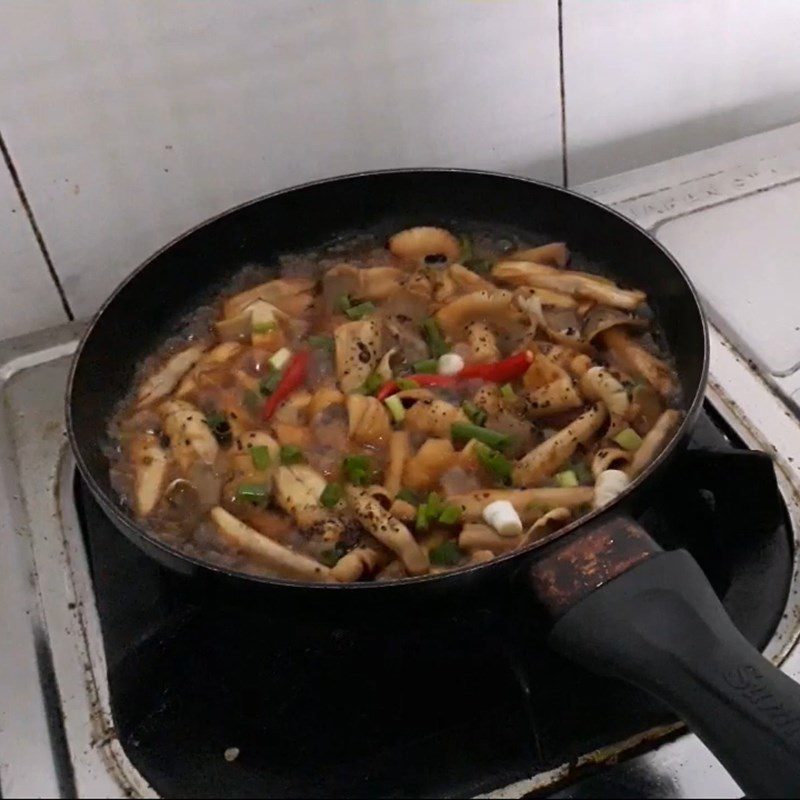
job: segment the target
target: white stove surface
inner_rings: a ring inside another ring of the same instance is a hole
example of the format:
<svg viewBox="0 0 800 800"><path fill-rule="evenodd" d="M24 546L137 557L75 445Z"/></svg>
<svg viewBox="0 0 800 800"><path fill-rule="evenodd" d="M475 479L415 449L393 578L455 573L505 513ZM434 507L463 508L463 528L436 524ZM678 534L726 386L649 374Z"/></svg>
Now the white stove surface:
<svg viewBox="0 0 800 800"><path fill-rule="evenodd" d="M82 325L73 324L0 344L0 479L0 637L3 665L0 686L0 786L3 796L152 796L152 790L127 759L116 738L109 708L102 641L88 571L71 496L72 463L64 445L62 400L68 363ZM698 286L712 317L710 401L750 446L772 453L796 533L800 530L800 422L797 414L800 397L800 313L793 308L800 277L792 259L800 253L800 231L792 214L800 185L800 124L579 187L579 191L607 203L652 232L677 256ZM740 797L742 792L696 738L688 733L670 744L622 763L559 793L563 797L591 796L602 787L624 787L627 796ZM792 675L800 679L798 574L797 567L788 613L766 653ZM496 791L493 797L516 797L552 784L567 770L566 766ZM631 742L615 748L623 753L638 743ZM588 761L602 759L597 753L585 756Z"/></svg>

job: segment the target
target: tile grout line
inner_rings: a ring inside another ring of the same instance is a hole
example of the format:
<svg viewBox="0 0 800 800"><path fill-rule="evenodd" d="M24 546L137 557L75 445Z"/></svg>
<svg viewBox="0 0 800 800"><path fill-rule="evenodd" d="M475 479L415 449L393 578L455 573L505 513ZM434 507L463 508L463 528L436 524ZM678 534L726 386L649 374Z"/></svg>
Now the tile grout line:
<svg viewBox="0 0 800 800"><path fill-rule="evenodd" d="M563 0L558 0L558 38L559 60L559 81L561 112L561 135L562 157L562 183L565 188L569 186L568 173L566 119L565 71L564 62L563 10Z"/></svg>
<svg viewBox="0 0 800 800"><path fill-rule="evenodd" d="M48 271L58 293L63 308L69 320L74 320L75 316L71 308L38 224L35 219L32 208L23 187L17 170L13 162L8 148L1 132L0 133L0 152L7 167L19 198L27 217L38 245L46 264Z"/></svg>

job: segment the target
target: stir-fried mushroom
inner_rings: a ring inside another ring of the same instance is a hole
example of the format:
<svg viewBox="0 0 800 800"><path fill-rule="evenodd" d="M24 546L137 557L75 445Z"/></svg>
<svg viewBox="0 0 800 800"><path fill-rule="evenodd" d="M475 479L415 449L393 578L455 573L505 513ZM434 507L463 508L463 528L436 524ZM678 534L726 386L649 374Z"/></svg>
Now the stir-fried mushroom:
<svg viewBox="0 0 800 800"><path fill-rule="evenodd" d="M407 527L388 513L379 502L362 489L351 487L347 491L348 499L354 511L362 524L375 538L395 553L400 558L409 574L418 576L428 571L430 565L428 555L416 541Z"/></svg>
<svg viewBox="0 0 800 800"><path fill-rule="evenodd" d="M360 444L378 446L388 441L391 434L391 426L389 414L384 405L374 397L353 394L347 397L347 407L349 418L349 435L352 440Z"/></svg>
<svg viewBox="0 0 800 800"><path fill-rule="evenodd" d="M296 317L305 313L311 304L314 285L314 280L309 278L286 278L272 280L254 287L229 298L224 304L222 316L226 319L236 318L245 312L247 308L257 301L261 300L271 304L290 317Z"/></svg>
<svg viewBox="0 0 800 800"><path fill-rule="evenodd" d="M645 467L649 465L664 448L671 438L681 421L681 413L674 409L668 409L663 413L654 426L646 435L627 469L627 474L634 479Z"/></svg>
<svg viewBox="0 0 800 800"><path fill-rule="evenodd" d="M467 332L467 325L475 320L481 320L485 323L492 323L503 325L508 323L513 314L511 303L513 297L510 292L500 289L493 291L478 291L460 297L449 303L437 312L436 318L443 331L456 341L463 340Z"/></svg>
<svg viewBox="0 0 800 800"><path fill-rule="evenodd" d="M632 310L636 308L645 301L647 295L637 290L623 290L597 276L562 270L533 262L521 261L504 261L496 264L492 271L492 275L502 281L516 285L526 285L554 290L582 298L587 298L606 305Z"/></svg>
<svg viewBox="0 0 800 800"><path fill-rule="evenodd" d="M603 342L613 355L628 372L641 377L657 390L663 398L669 398L675 394L677 388L673 373L665 362L658 358L637 342L632 339L618 327L606 330L602 335Z"/></svg>
<svg viewBox="0 0 800 800"><path fill-rule="evenodd" d="M592 400L599 400L604 402L610 413L622 416L626 416L630 404L628 394L625 388L611 373L608 369L600 366L594 366L587 370L580 379L580 388L585 397Z"/></svg>
<svg viewBox="0 0 800 800"><path fill-rule="evenodd" d="M469 422L463 410L443 400L435 400L421 400L417 402L406 412L405 423L408 430L429 435L435 437L450 438L452 424L460 422Z"/></svg>
<svg viewBox="0 0 800 800"><path fill-rule="evenodd" d="M213 464L219 452L219 445L202 412L195 406L183 400L170 400L162 403L158 408L163 418L163 429L170 441L170 447L182 469L186 472L197 459L207 464Z"/></svg>
<svg viewBox="0 0 800 800"><path fill-rule="evenodd" d="M496 555L512 551L520 545L523 537L510 537L502 536L489 526L479 523L467 523L463 528L459 536L458 542L460 549L471 552L487 550Z"/></svg>
<svg viewBox="0 0 800 800"><path fill-rule="evenodd" d="M242 352L242 345L237 342L223 342L205 353L199 358L194 367L189 370L180 381L175 392L175 397L179 399L185 399L197 390L199 377L207 370L212 370L226 363Z"/></svg>
<svg viewBox="0 0 800 800"><path fill-rule="evenodd" d="M389 445L389 462L384 483L385 488L388 494L393 498L401 488L405 465L410 455L410 444L408 434L404 431L396 431L391 434Z"/></svg>
<svg viewBox="0 0 800 800"><path fill-rule="evenodd" d="M541 514L540 508L556 508L561 507L574 508L591 503L593 496L593 489L587 485L567 488L543 487L524 489L506 489L480 490L466 494L447 497L448 502L456 505L461 509L466 521L480 521L485 507L490 503L500 500L507 500L520 515L522 519L538 519Z"/></svg>
<svg viewBox="0 0 800 800"><path fill-rule="evenodd" d="M594 435L607 418L607 411L603 405L595 405L567 426L535 448L515 465L512 476L515 486L525 486L538 483L549 477L572 456L578 445L587 441Z"/></svg>
<svg viewBox="0 0 800 800"><path fill-rule="evenodd" d="M363 575L374 573L385 560L378 551L372 548L360 547L349 552L340 559L331 570L332 577L343 584L359 580Z"/></svg>
<svg viewBox="0 0 800 800"><path fill-rule="evenodd" d="M456 454L450 439L438 438L431 438L424 442L416 454L406 460L403 475L403 484L414 490L421 491L431 490L436 488L442 475L456 463Z"/></svg>
<svg viewBox="0 0 800 800"><path fill-rule="evenodd" d="M381 328L375 320L370 319L343 323L336 328L335 335L336 362L338 378L342 391L349 394L361 388L376 366L381 355Z"/></svg>
<svg viewBox="0 0 800 800"><path fill-rule="evenodd" d="M472 361L479 363L485 363L499 360L500 356L500 352L495 335L489 325L481 321L475 321L467 324L467 342L471 350L472 357Z"/></svg>
<svg viewBox="0 0 800 800"><path fill-rule="evenodd" d="M274 479L276 502L288 513L292 516L301 528L308 528L321 523L324 529L324 538L329 541L335 541L344 528L343 520L334 517L321 503L320 499L326 485L325 479L310 466L300 464L291 466L283 466L278 469Z"/></svg>
<svg viewBox="0 0 800 800"><path fill-rule="evenodd" d="M616 447L610 448L604 447L597 451L592 460L591 465L591 471L596 481L601 473L607 470L624 470L631 461L633 457L631 452Z"/></svg>
<svg viewBox="0 0 800 800"><path fill-rule="evenodd" d="M528 391L528 413L531 418L544 417L567 410L580 407L583 403L575 388L572 380L565 370L558 366L550 359L545 356L537 349L534 353L534 360L523 377L523 384Z"/></svg>
<svg viewBox="0 0 800 800"><path fill-rule="evenodd" d="M135 495L137 512L144 517L148 516L153 510L160 499L167 471L169 460L168 452L161 447L158 435L144 433L134 437L131 447L132 459L135 472Z"/></svg>
<svg viewBox="0 0 800 800"><path fill-rule="evenodd" d="M138 392L137 398L139 406L147 405L165 397L176 387L183 376L194 367L199 360L203 352L203 347L199 345L194 345L174 355L154 374L144 381Z"/></svg>
<svg viewBox="0 0 800 800"><path fill-rule="evenodd" d="M561 242L555 242L537 247L519 250L507 257L511 260L530 261L562 268L566 266L569 260L569 252L565 243Z"/></svg>
<svg viewBox="0 0 800 800"><path fill-rule="evenodd" d="M570 522L572 518L572 513L570 509L565 507L559 507L549 511L536 520L523 537L524 544L539 540L555 532Z"/></svg>
<svg viewBox="0 0 800 800"><path fill-rule="evenodd" d="M460 247L457 239L448 231L441 228L422 226L404 230L392 236L389 240L389 249L392 254L404 261L420 264L432 264L449 263L458 259L460 252Z"/></svg>
<svg viewBox="0 0 800 800"><path fill-rule="evenodd" d="M295 552L275 542L251 528L220 506L211 510L211 517L223 538L239 550L267 564L282 577L323 583L331 578L329 569L311 558Z"/></svg>

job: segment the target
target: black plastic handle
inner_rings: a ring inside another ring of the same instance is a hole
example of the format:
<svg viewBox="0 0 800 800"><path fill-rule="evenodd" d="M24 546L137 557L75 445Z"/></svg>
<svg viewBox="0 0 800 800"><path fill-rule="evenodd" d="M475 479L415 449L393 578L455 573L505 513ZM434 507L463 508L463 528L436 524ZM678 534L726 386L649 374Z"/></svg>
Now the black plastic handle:
<svg viewBox="0 0 800 800"><path fill-rule="evenodd" d="M602 674L625 679L668 703L718 758L747 795L759 797L800 797L800 686L768 662L736 629L696 562L683 550L652 556L579 601L554 625L549 643L561 653Z"/></svg>

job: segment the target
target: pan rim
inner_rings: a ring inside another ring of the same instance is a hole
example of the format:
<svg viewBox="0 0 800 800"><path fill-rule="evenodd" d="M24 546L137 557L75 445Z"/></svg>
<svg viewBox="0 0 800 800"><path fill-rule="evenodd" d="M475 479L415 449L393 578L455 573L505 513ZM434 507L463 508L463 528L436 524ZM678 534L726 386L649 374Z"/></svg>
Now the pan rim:
<svg viewBox="0 0 800 800"><path fill-rule="evenodd" d="M153 253L120 282L91 318L79 341L69 369L65 398L65 415L68 439L77 467L93 496L116 528L127 528L151 547L205 572L245 581L255 586L272 586L298 590L335 591L398 590L402 587L429 584L475 573L479 570L498 569L514 560L522 560L602 516L613 514L670 458L693 425L704 400L709 368L709 334L707 317L696 288L681 265L653 234L615 209L566 187L561 187L548 182L501 172L453 167L405 167L363 171L313 180L267 193L238 204L187 229ZM697 312L702 336L702 361L699 379L693 398L684 411L683 419L668 443L655 459L608 505L593 510L552 534L525 547L496 557L487 562L462 567L445 573L403 578L395 580L346 583L315 583L254 575L224 568L181 552L160 540L111 501L95 479L83 456L73 425L73 399L77 368L98 321L127 286L156 259L176 244L207 225L257 203L291 193L332 183L399 174L464 174L502 179L549 189L575 198L619 219L642 235L667 258L682 279Z"/></svg>

